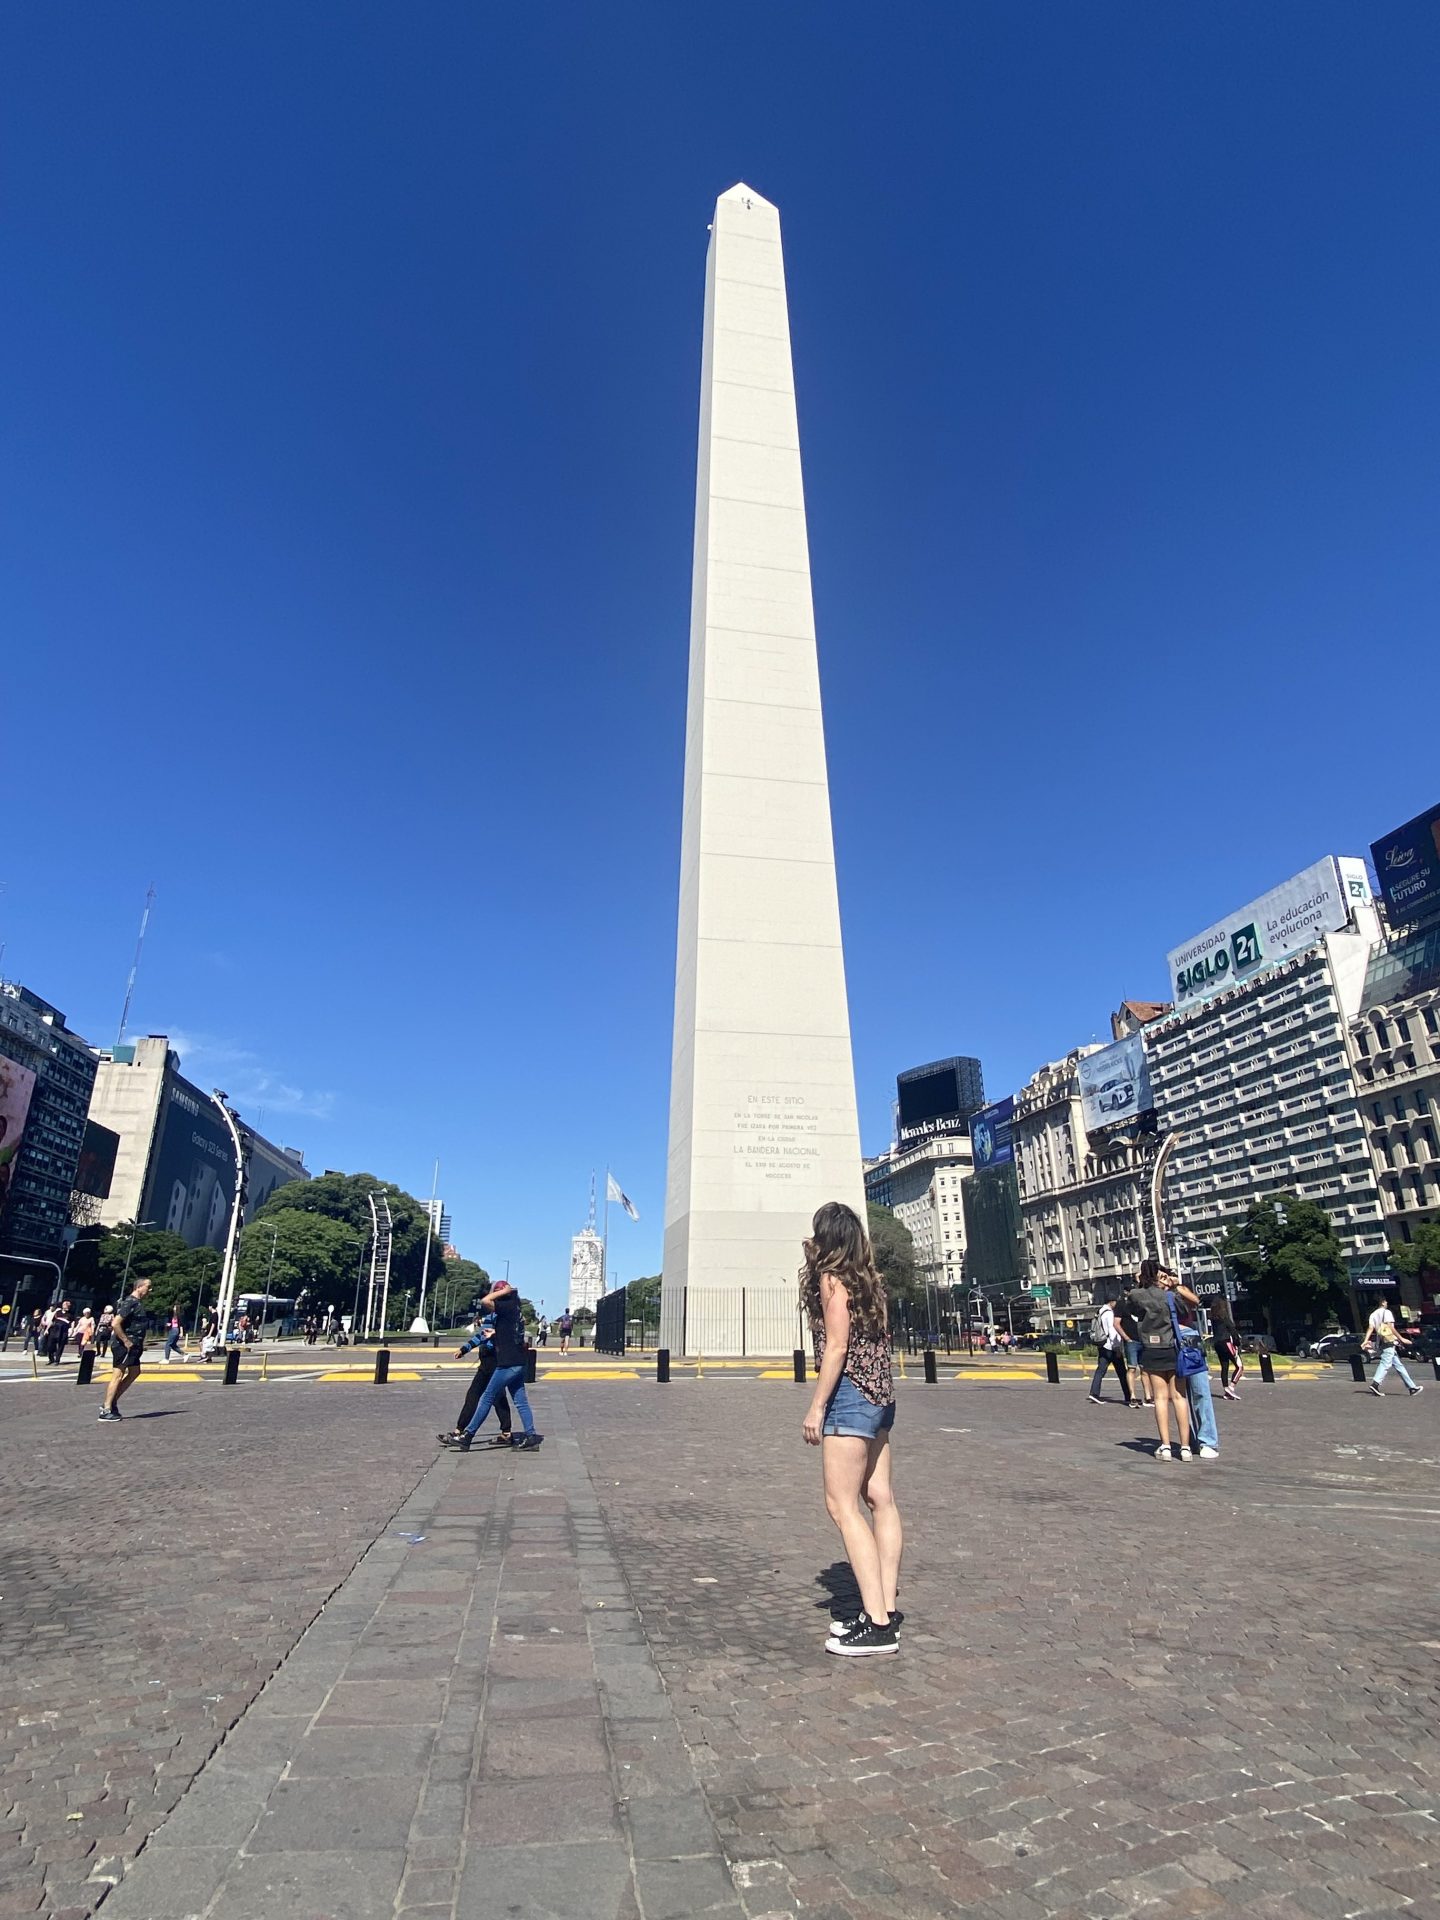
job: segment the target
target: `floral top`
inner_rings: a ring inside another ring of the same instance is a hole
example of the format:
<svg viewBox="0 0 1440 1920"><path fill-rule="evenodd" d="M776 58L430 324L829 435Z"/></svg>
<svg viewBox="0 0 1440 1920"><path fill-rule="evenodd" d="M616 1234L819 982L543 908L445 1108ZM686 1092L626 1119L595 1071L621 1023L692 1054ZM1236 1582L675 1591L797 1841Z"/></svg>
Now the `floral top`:
<svg viewBox="0 0 1440 1920"><path fill-rule="evenodd" d="M891 1349L888 1333L875 1336L862 1332L852 1321L843 1372L865 1399L877 1405L888 1407L895 1399ZM823 1320L813 1321L811 1327L817 1371L823 1361L827 1336Z"/></svg>

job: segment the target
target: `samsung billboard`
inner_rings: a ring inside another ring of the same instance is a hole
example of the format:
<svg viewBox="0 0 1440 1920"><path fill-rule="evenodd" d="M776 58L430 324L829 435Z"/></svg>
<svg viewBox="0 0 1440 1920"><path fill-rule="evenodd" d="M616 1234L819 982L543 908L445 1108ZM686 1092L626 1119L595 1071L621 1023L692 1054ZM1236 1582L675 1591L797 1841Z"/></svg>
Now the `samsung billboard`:
<svg viewBox="0 0 1440 1920"><path fill-rule="evenodd" d="M1434 807L1371 845L1375 873L1391 920L1398 925L1407 924L1440 907L1440 806Z"/></svg>
<svg viewBox="0 0 1440 1920"><path fill-rule="evenodd" d="M1327 933L1346 927L1355 906L1370 903L1370 890L1364 862L1357 858L1328 856L1169 953L1167 961L1176 1009L1198 1003L1309 947Z"/></svg>
<svg viewBox="0 0 1440 1920"><path fill-rule="evenodd" d="M165 1079L142 1216L159 1227L180 1235L190 1247L224 1247L235 1189L235 1152L229 1131L210 1099L172 1071Z"/></svg>
<svg viewBox="0 0 1440 1920"><path fill-rule="evenodd" d="M1149 1072L1141 1035L1138 1031L1080 1058L1078 1075L1085 1131L1092 1132L1123 1122L1133 1122L1153 1108Z"/></svg>

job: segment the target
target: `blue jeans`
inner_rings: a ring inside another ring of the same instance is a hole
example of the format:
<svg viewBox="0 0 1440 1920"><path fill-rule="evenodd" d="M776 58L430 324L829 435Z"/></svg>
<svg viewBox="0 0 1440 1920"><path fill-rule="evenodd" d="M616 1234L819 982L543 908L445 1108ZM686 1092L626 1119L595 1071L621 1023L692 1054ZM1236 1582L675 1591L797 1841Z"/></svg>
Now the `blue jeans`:
<svg viewBox="0 0 1440 1920"><path fill-rule="evenodd" d="M1399 1358L1397 1348L1392 1345L1383 1348L1380 1360L1372 1379L1371 1385L1380 1386L1387 1374L1393 1369L1412 1393L1415 1389L1415 1383Z"/></svg>
<svg viewBox="0 0 1440 1920"><path fill-rule="evenodd" d="M525 1388L525 1369L523 1365L497 1368L485 1385L465 1432L472 1439L501 1393L507 1393L520 1416L524 1431L528 1436L536 1431Z"/></svg>
<svg viewBox="0 0 1440 1920"><path fill-rule="evenodd" d="M1198 1444L1219 1450L1219 1439L1208 1368L1186 1378L1185 1384L1189 1401L1192 1423Z"/></svg>

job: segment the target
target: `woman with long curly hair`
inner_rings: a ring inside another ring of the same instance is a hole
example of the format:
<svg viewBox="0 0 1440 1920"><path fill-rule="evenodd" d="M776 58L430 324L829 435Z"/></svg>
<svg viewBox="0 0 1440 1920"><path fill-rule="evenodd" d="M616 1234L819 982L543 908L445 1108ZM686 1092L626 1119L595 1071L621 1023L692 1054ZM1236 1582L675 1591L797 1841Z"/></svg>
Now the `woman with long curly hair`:
<svg viewBox="0 0 1440 1920"><path fill-rule="evenodd" d="M861 1611L856 1619L834 1619L826 1650L844 1657L896 1652L901 1619L896 1607L903 1533L892 1490L890 1441L895 1405L886 1295L864 1226L851 1207L832 1201L816 1211L800 1274L801 1302L810 1324L817 1368L816 1388L802 1428L806 1443L821 1446L826 1508L840 1532L860 1595Z"/></svg>

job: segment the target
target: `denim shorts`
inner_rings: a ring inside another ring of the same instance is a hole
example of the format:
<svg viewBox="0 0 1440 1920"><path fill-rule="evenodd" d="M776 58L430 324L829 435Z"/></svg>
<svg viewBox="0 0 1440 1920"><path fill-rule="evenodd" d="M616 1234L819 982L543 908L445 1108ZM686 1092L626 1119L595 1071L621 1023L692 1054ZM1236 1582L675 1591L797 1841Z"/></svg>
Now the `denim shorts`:
<svg viewBox="0 0 1440 1920"><path fill-rule="evenodd" d="M827 1406L821 1434L834 1437L859 1437L869 1440L893 1428L895 1413L895 1402L880 1406L865 1397L848 1376L842 1376Z"/></svg>

